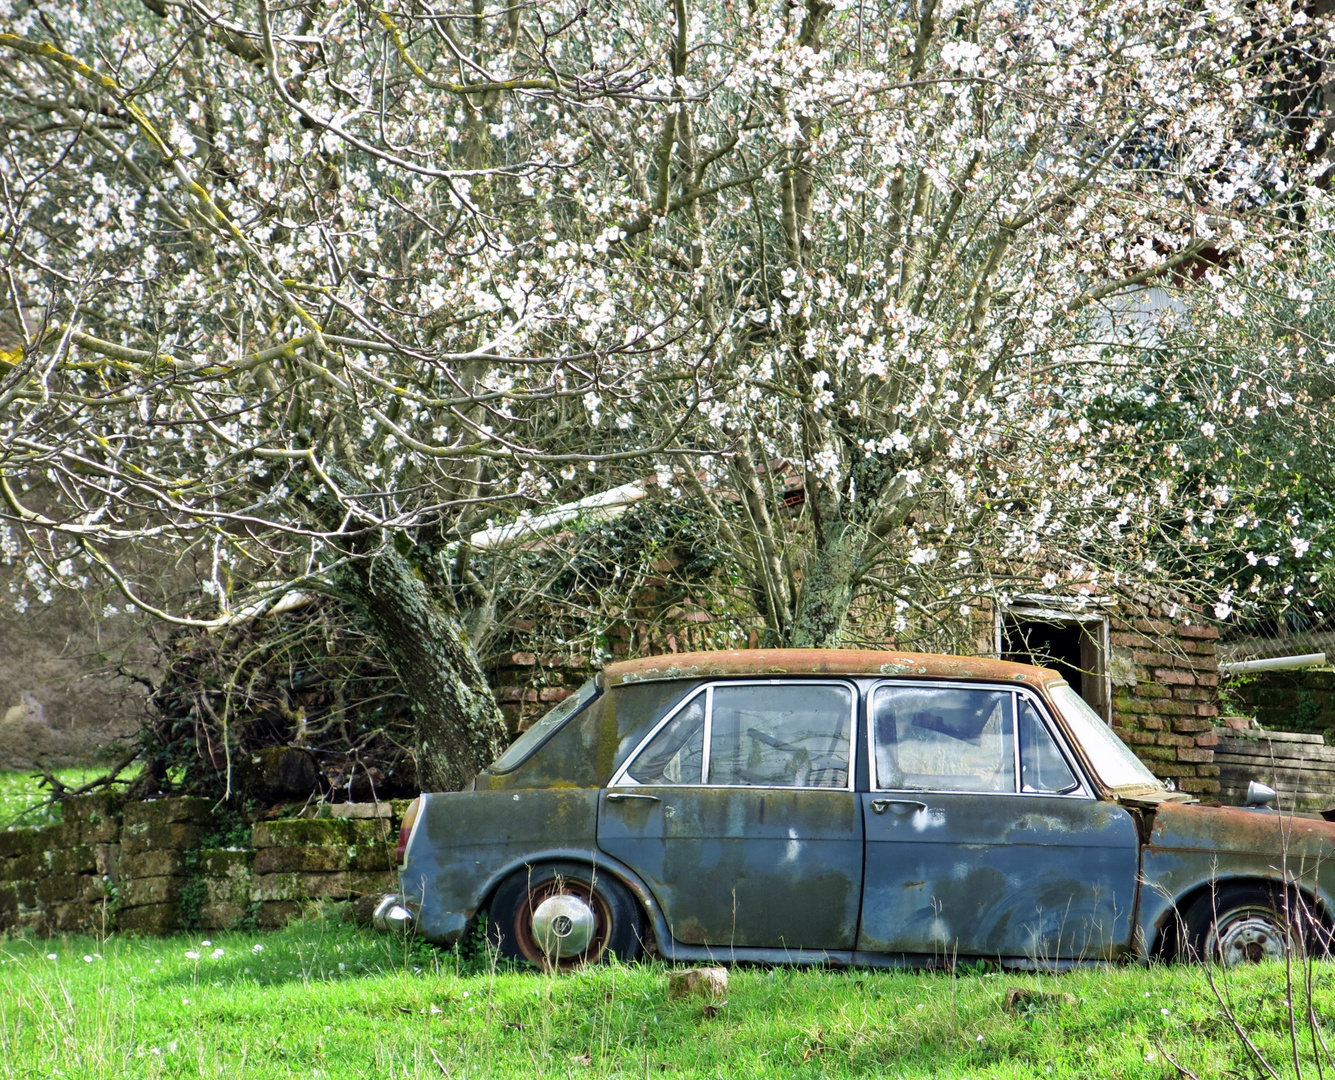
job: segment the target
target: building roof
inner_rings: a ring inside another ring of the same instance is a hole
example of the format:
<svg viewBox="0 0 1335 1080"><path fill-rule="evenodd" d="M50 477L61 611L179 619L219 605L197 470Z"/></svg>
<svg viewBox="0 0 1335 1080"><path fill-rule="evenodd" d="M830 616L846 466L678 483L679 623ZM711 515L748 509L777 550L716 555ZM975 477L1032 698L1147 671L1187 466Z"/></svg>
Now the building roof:
<svg viewBox="0 0 1335 1080"><path fill-rule="evenodd" d="M912 676L930 678L968 678L992 681L1023 682L1038 687L1063 679L1057 671L997 659L872 650L760 649L670 654L614 663L603 670L604 685L610 686L649 681L753 675L847 675Z"/></svg>

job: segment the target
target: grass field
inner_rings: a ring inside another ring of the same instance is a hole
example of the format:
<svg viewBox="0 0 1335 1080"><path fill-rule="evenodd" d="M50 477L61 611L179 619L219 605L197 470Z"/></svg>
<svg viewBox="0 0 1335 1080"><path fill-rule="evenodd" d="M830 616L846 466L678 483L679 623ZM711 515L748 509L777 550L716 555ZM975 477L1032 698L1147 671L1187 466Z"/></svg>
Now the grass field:
<svg viewBox="0 0 1335 1080"><path fill-rule="evenodd" d="M14 823L24 826L40 826L60 821L59 807L41 805L50 796L50 790L42 785L39 778L30 772L0 770L0 829ZM106 768L55 769L54 774L67 787L75 787L106 774Z"/></svg>
<svg viewBox="0 0 1335 1080"><path fill-rule="evenodd" d="M1260 1076L1197 967L1116 968L1047 976L979 972L959 975L733 968L727 1001L711 1016L700 1000L668 1000L666 965L614 965L560 976L500 969L332 922L310 920L276 933L142 939L78 938L0 942L0 1076L7 1077L754 1077L1164 1077L1177 1075L1164 1052L1201 1077ZM1238 1019L1282 1075L1294 1075L1284 968L1272 965L1228 976L1221 987L1236 1002ZM1315 999L1323 1032L1335 1011L1335 964L1315 970ZM1007 989L1019 986L1058 996L1016 1014L1002 1008ZM1309 1029L1301 1021L1296 1028L1306 1075L1313 1076Z"/></svg>

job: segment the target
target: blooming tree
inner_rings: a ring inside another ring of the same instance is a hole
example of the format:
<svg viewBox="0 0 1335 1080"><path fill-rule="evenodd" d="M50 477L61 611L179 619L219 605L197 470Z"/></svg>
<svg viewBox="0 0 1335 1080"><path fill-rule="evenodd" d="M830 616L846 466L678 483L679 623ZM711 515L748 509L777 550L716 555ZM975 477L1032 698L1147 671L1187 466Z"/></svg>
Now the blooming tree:
<svg viewBox="0 0 1335 1080"><path fill-rule="evenodd" d="M100 574L138 608L187 625L219 624L301 585L336 588L362 606L415 704L423 782L457 787L496 751L504 732L469 634L470 620L495 606L494 574L469 543L479 527L649 473L712 513L770 641L826 647L846 639L862 599L887 598L891 633L1033 581L1096 590L1155 577L1166 528L1185 538L1228 498L1163 476L1175 445L1127 412L1182 384L1242 383L1203 352L1219 319L1244 318L1250 296L1288 290L1302 256L1327 228L1320 77L1329 28L1293 3L1176 5L1112 0L1052 3L627 3L591 8L560 1L453 9L399 0L215 9L203 0L118 0L58 11L7 3L0 49L6 348L0 385L0 494L11 537L23 536L32 592ZM126 557L149 550L202 563L201 601L182 605ZM1302 357L1278 347L1245 381L1260 410L1289 407L1273 388ZM784 509L778 460L801 474L801 509Z"/></svg>

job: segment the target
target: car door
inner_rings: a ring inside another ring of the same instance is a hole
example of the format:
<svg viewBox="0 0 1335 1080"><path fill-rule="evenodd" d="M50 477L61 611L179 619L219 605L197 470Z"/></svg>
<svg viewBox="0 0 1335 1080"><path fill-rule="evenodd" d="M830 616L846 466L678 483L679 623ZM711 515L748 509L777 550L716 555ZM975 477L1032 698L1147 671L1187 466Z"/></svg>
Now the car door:
<svg viewBox="0 0 1335 1080"><path fill-rule="evenodd" d="M862 882L863 834L861 808L851 787L857 688L841 680L773 680L720 683L703 687L651 732L599 799L598 847L636 871L654 893L674 938L683 944L759 948L852 950L855 940Z"/></svg>
<svg viewBox="0 0 1335 1080"><path fill-rule="evenodd" d="M1129 946L1139 858L1138 832L1131 814L1120 806L1095 799L1052 730L1040 702L1026 691L1010 687L892 682L874 687L869 700L871 790L861 796L866 834L866 873L859 951L1026 960L1040 964L1114 956Z"/></svg>

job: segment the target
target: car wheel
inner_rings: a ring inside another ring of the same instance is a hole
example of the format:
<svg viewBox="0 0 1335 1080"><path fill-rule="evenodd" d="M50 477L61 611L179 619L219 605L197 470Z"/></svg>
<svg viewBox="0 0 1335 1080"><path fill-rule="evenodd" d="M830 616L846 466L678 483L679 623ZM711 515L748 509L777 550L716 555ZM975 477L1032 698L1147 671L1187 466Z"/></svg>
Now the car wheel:
<svg viewBox="0 0 1335 1080"><path fill-rule="evenodd" d="M1303 952L1313 938L1310 925L1315 917L1300 902L1287 900L1283 891L1256 884L1223 885L1203 895L1189 910L1183 924L1183 934L1189 957L1230 967L1267 960L1282 959L1292 952Z"/></svg>
<svg viewBox="0 0 1335 1080"><path fill-rule="evenodd" d="M637 959L642 950L643 921L638 903L623 884L610 875L574 864L541 866L520 871L504 881L495 894L490 907L489 932L502 956L526 961L545 968L568 968L602 961L614 954L623 960Z"/></svg>

